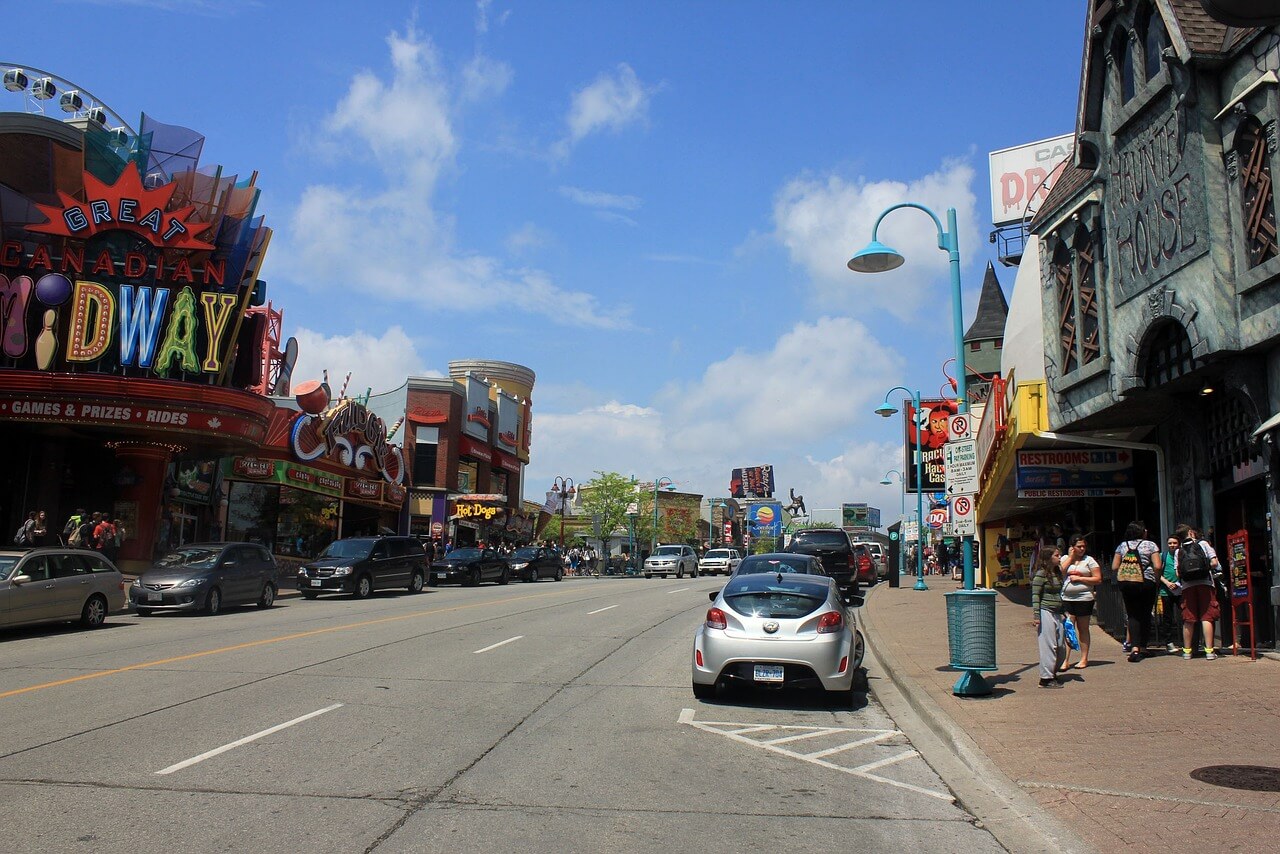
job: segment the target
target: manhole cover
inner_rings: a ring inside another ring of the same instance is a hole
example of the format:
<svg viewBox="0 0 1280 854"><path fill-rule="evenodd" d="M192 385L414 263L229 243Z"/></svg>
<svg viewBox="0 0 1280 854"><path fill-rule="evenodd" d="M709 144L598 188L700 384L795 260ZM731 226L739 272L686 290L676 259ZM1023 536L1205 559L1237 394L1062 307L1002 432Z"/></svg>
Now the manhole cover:
<svg viewBox="0 0 1280 854"><path fill-rule="evenodd" d="M1244 790L1272 792L1280 792L1280 768L1261 766L1239 765L1219 765L1203 767L1192 771L1190 775L1193 779L1216 786Z"/></svg>

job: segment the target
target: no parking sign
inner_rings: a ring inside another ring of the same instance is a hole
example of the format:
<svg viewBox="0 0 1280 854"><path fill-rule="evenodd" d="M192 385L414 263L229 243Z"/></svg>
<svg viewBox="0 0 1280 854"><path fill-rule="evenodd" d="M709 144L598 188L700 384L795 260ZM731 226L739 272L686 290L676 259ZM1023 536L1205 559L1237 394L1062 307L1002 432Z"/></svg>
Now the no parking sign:
<svg viewBox="0 0 1280 854"><path fill-rule="evenodd" d="M954 533L958 536L973 536L976 532L976 524L974 500L972 495L960 495L954 497L951 502L951 520L954 525Z"/></svg>

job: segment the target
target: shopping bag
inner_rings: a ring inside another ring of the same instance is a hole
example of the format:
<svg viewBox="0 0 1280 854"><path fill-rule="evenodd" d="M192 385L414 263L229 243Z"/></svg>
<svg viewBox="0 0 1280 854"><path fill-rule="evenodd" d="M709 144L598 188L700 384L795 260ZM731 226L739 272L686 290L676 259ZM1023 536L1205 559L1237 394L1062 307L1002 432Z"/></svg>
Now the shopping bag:
<svg viewBox="0 0 1280 854"><path fill-rule="evenodd" d="M1072 620L1068 616L1064 621L1064 637L1067 644L1072 650L1079 650L1079 642L1077 630Z"/></svg>

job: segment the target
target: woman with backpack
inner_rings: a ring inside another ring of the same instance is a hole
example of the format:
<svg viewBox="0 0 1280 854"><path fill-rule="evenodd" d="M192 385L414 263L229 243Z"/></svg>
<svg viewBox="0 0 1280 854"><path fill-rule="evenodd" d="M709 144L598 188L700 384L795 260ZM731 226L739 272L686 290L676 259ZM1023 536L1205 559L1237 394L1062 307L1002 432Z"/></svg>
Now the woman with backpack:
<svg viewBox="0 0 1280 854"><path fill-rule="evenodd" d="M1142 521L1133 521L1126 527L1125 538L1117 547L1113 556L1112 565L1125 606L1128 622L1128 634L1130 642L1128 661L1132 663L1139 661L1144 656L1149 638L1154 604L1159 588L1157 579L1160 575L1162 566L1159 546L1147 538L1147 529Z"/></svg>
<svg viewBox="0 0 1280 854"><path fill-rule="evenodd" d="M1031 581L1033 626L1037 630L1039 657L1039 686L1045 688L1062 687L1056 675L1064 664L1067 652L1064 634L1065 613L1061 595L1063 577L1060 564L1061 552L1056 546L1046 545L1041 550L1037 560L1036 569Z"/></svg>
<svg viewBox="0 0 1280 854"><path fill-rule="evenodd" d="M1072 538L1068 552L1061 560L1061 568L1065 581L1062 591L1062 596L1065 612L1072 617L1078 632L1081 657L1075 668L1084 669L1089 666L1090 637L1090 621L1094 608L1096 586L1101 583L1101 568L1095 559L1087 553L1088 547L1087 538L1081 534Z"/></svg>
<svg viewBox="0 0 1280 854"><path fill-rule="evenodd" d="M1183 640L1182 657L1186 660L1192 659L1192 641L1196 622L1202 626L1206 661L1217 659L1214 643L1214 622L1220 617L1220 608L1216 594L1215 575L1220 563L1213 547L1199 536L1199 531L1185 522L1174 531L1180 545L1175 557L1175 565L1182 594Z"/></svg>

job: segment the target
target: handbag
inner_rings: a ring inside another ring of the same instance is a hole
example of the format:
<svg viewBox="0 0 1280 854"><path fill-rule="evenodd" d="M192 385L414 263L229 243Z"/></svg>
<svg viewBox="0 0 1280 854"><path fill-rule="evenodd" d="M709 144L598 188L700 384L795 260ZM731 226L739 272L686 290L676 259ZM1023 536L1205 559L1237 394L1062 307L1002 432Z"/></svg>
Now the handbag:
<svg viewBox="0 0 1280 854"><path fill-rule="evenodd" d="M1064 618L1064 639L1069 648L1073 650L1080 650L1077 629L1069 616Z"/></svg>

